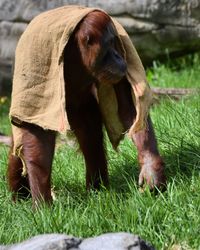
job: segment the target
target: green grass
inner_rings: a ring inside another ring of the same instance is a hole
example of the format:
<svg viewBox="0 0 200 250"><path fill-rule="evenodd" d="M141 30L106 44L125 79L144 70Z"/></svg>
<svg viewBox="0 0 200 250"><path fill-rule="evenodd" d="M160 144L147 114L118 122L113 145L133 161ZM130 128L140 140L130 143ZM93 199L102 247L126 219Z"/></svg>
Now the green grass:
<svg viewBox="0 0 200 250"><path fill-rule="evenodd" d="M53 167L53 187L57 198L51 208L42 207L38 212L33 212L31 206L31 199L14 204L10 202L10 194L7 189L6 180L6 166L8 150L7 146L0 146L0 244L7 244L20 241L37 234L54 232L70 234L80 237L88 237L107 232L114 232L123 231L138 234L144 239L150 242L158 249L170 249L174 245L180 245L188 249L199 249L200 245L200 155L200 100L199 95L185 98L177 102L169 98L163 100L151 109L151 114L159 144L160 151L166 163L166 172L168 179L167 192L156 194L150 193L147 188L144 193L140 193L137 185L138 169L135 149L127 138L120 144L119 153L114 152L108 141L106 141L109 164L110 184L110 189L101 191L97 193L93 192L89 193L85 192L84 163L82 155L72 148L65 146L61 146L56 150ZM162 86L195 87L200 83L200 77L194 68L194 73L190 80L191 85L186 85L189 78L181 75L189 76L193 67L180 68L178 74L173 67L159 65L148 71L154 72L159 82L163 82ZM0 130L6 133L10 131L7 115L7 102L1 108L0 120L1 118ZM177 85L172 85L173 81Z"/></svg>
<svg viewBox="0 0 200 250"><path fill-rule="evenodd" d="M166 64L161 64L157 62L153 62L153 67L148 69L147 72L148 79L150 83L151 86L158 87L178 87L191 88L200 87L199 79L200 65L200 54L194 54L196 55L191 55L171 61L171 60Z"/></svg>
<svg viewBox="0 0 200 250"><path fill-rule="evenodd" d="M6 134L10 134L11 131L10 124L8 117L10 103L10 99L6 97L1 97L0 95L0 132Z"/></svg>

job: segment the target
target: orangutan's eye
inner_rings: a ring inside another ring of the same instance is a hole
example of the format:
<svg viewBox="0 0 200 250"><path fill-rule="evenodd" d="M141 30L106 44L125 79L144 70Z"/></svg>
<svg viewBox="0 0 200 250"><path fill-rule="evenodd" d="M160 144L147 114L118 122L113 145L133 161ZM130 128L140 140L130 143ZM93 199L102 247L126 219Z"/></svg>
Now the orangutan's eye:
<svg viewBox="0 0 200 250"><path fill-rule="evenodd" d="M87 34L86 41L87 46L89 43L89 39L90 39L88 35Z"/></svg>
<svg viewBox="0 0 200 250"><path fill-rule="evenodd" d="M94 44L94 38L88 35L86 37L86 44L88 47Z"/></svg>

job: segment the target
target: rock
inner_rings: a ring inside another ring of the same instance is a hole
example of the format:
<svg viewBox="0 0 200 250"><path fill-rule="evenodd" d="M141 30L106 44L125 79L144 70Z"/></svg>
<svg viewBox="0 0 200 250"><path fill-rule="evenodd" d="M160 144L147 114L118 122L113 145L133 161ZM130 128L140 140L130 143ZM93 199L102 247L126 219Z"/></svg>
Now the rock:
<svg viewBox="0 0 200 250"><path fill-rule="evenodd" d="M129 233L107 233L96 237L84 239L79 239L75 237L62 234L49 234L36 236L32 238L21 243L8 246L0 246L0 250L52 250L50 249L59 250L155 250L152 246L146 243L137 236Z"/></svg>
<svg viewBox="0 0 200 250"><path fill-rule="evenodd" d="M129 34L144 64L148 64L157 59L168 58L169 55L174 56L181 55L200 50L200 0L181 1L173 0L153 0L109 0L105 1L99 0L37 0L18 0L17 5L15 1L5 0L1 0L0 3L0 86L4 83L10 81L12 76L11 71L15 48L18 40L20 36L25 29L28 23L38 14L46 10L69 4L74 4L101 8L105 10L111 15L115 17L125 28ZM0 87L1 92L2 87Z"/></svg>
<svg viewBox="0 0 200 250"><path fill-rule="evenodd" d="M93 238L89 238L82 241L80 245L80 250L154 250L154 248L139 238L141 237L132 234L126 233L108 233Z"/></svg>
<svg viewBox="0 0 200 250"><path fill-rule="evenodd" d="M41 0L37 1L31 0L18 0L17 5L15 1L5 0L1 0L0 3L0 20L3 20L17 22L28 22L34 18L32 17L34 17L43 11L45 11L47 8L46 4L46 0Z"/></svg>
<svg viewBox="0 0 200 250"><path fill-rule="evenodd" d="M11 86L10 81L12 77L12 70L13 64L16 45L19 38L25 29L27 25L26 23L15 23L8 21L4 21L0 22L0 96L4 94L5 91L6 93L8 89L11 89Z"/></svg>
<svg viewBox="0 0 200 250"><path fill-rule="evenodd" d="M13 23L9 21L4 21L0 22L0 64L1 62L3 65L3 61L5 58L6 62L4 62L5 65L11 65L12 61L13 61L16 45L19 38L27 26L27 24L25 23L17 23L19 22Z"/></svg>
<svg viewBox="0 0 200 250"><path fill-rule="evenodd" d="M39 235L32 238L21 243L8 246L5 248L5 246L3 246L4 248L2 249L0 246L0 250L50 250L52 249L55 250L68 250L68 249L72 250L79 249L79 247L78 247L81 242L81 240L72 236L68 236L63 234L47 234L43 235Z"/></svg>

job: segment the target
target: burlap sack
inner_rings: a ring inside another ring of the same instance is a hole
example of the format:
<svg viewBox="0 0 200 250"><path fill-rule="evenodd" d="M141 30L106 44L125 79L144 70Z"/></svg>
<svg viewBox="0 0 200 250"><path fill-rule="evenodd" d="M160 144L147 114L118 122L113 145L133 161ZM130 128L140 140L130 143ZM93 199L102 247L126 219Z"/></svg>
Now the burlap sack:
<svg viewBox="0 0 200 250"><path fill-rule="evenodd" d="M79 22L90 12L97 9L77 6L66 6L55 9L43 13L33 19L19 40L16 50L12 97L10 113L10 118L13 124L20 125L22 121L35 124L45 129L54 130L60 132L66 132L70 127L67 118L65 106L65 86L63 72L63 51L73 31ZM136 108L137 114L136 118L130 128L129 133L131 134L141 129L145 126L148 111L152 97L151 91L146 81L145 72L139 57L128 35L121 25L114 19L112 19L117 31L128 68L126 76L132 88L132 96ZM118 104L113 86L100 85L98 92L99 103L107 132L113 146L116 147L125 131L118 117ZM17 126L14 126L13 133L15 149L19 149L22 144L20 130Z"/></svg>

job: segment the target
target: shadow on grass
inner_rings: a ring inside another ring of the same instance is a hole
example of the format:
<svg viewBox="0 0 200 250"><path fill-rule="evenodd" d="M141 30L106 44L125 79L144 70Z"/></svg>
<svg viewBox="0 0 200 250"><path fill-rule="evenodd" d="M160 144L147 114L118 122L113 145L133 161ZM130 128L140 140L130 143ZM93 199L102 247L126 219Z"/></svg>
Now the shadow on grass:
<svg viewBox="0 0 200 250"><path fill-rule="evenodd" d="M177 146L177 145L170 148L162 154L166 165L165 170L168 182L175 178L184 180L192 177L193 174L198 175L200 168L200 153L199 147L194 145L187 142L183 145ZM115 161L109 169L109 176L110 184L109 189L117 193L126 193L130 191L130 187L139 188L138 184L139 170L139 165L135 156L131 158L125 155L122 150L122 152L123 160ZM69 181L65 181L63 177L56 186L56 192L59 192L59 190L64 193L72 195L83 199L89 195L85 188L85 180L83 181L72 179ZM134 152L134 146L133 149ZM104 190L104 188L101 189Z"/></svg>
<svg viewBox="0 0 200 250"><path fill-rule="evenodd" d="M184 180L190 178L195 175L199 177L200 169L200 147L194 145L187 142L186 144L179 147L174 147L173 150L165 152L162 156L164 160L165 164L165 172L167 179L168 183L175 178ZM129 160L125 161L121 166L117 165L117 164L113 166L113 170L110 179L111 188L117 192L122 193L126 193L131 189L129 184L135 182L135 186L139 188L138 184L139 172L139 164L135 158L131 164Z"/></svg>
<svg viewBox="0 0 200 250"><path fill-rule="evenodd" d="M118 193L125 193L129 191L130 189L130 185L131 183L135 183L137 186L138 181L139 171L139 166L137 162L135 160L131 165L130 161L125 161L124 164L123 163L120 167L119 165L113 166L113 170L111 175L110 176L110 188Z"/></svg>
<svg viewBox="0 0 200 250"><path fill-rule="evenodd" d="M188 144L184 146L179 147L181 148L174 149L172 153L168 152L169 153L165 154L164 158L166 165L166 171L167 177L172 178L178 176L176 177L181 177L182 179L187 178L191 178L193 174L198 175L199 175L200 167L200 147L190 144Z"/></svg>
<svg viewBox="0 0 200 250"><path fill-rule="evenodd" d="M171 182L175 177L178 181L180 179L184 180L190 178L194 175L199 175L200 169L200 149L199 147L189 142L185 143L179 146L172 146L162 154L165 162L166 166L165 170L168 182ZM119 159L121 155L124 160L115 161L109 168L109 175L110 185L108 189L120 194L124 194L130 192L130 188L136 189L140 187L138 185L139 169L139 165L137 161L136 156L131 158L131 157L122 151L122 153L119 153ZM74 179L66 179L62 176L53 182L55 186L54 189L56 196L62 196L66 198L69 196L81 202L87 199L88 195L90 195L90 192L86 191L85 184L85 178ZM85 167L83 161L81 164L83 168ZM133 153L135 156L134 148L133 146ZM106 189L103 186L102 191ZM164 144L168 144L165 141Z"/></svg>

